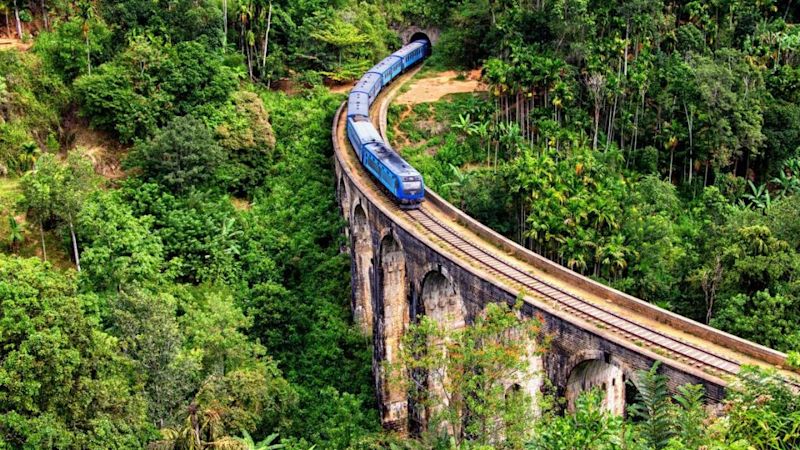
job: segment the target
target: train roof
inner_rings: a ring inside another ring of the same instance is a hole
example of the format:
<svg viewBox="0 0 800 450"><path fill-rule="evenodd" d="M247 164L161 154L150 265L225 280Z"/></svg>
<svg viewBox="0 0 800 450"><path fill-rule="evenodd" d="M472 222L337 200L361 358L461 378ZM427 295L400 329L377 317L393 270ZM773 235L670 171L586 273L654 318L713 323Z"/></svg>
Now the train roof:
<svg viewBox="0 0 800 450"><path fill-rule="evenodd" d="M350 119L352 128L354 129L359 138L363 143L374 142L382 142L382 139L378 132L370 121L366 120L362 121L357 121Z"/></svg>
<svg viewBox="0 0 800 450"><path fill-rule="evenodd" d="M394 55L390 55L371 68L368 73L378 73L382 74L391 69L391 67L398 63L402 61L402 58Z"/></svg>
<svg viewBox="0 0 800 450"><path fill-rule="evenodd" d="M409 164L389 146L383 142L368 144L368 148L391 170L396 174L402 176L420 176L419 172Z"/></svg>
<svg viewBox="0 0 800 450"><path fill-rule="evenodd" d="M347 114L348 116L357 115L368 115L369 101L369 95L366 93L358 91L360 92L351 92L348 97L348 109Z"/></svg>
<svg viewBox="0 0 800 450"><path fill-rule="evenodd" d="M391 55L403 58L408 55L415 50L419 49L419 48L424 46L428 43L423 40L417 40L403 47Z"/></svg>
<svg viewBox="0 0 800 450"><path fill-rule="evenodd" d="M355 87L353 88L351 92L360 92L369 93L370 90L374 83L381 79L380 74L368 72L357 82Z"/></svg>

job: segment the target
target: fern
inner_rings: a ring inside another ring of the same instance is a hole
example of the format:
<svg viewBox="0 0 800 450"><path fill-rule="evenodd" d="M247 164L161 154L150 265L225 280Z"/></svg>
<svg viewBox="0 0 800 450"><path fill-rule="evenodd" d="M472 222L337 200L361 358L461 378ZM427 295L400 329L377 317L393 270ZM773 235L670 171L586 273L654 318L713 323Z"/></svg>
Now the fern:
<svg viewBox="0 0 800 450"><path fill-rule="evenodd" d="M704 393L704 389L702 385L683 385L678 388L674 399L679 407L676 412L674 419L677 432L684 445L688 448L699 448L704 444L705 433L704 424L707 417L703 402Z"/></svg>
<svg viewBox="0 0 800 450"><path fill-rule="evenodd" d="M658 373L660 363L656 362L650 370L637 372L638 388L637 402L629 407L628 411L635 419L639 419L641 435L649 446L657 450L666 448L673 433L673 426L671 414L672 406L667 385L667 377Z"/></svg>

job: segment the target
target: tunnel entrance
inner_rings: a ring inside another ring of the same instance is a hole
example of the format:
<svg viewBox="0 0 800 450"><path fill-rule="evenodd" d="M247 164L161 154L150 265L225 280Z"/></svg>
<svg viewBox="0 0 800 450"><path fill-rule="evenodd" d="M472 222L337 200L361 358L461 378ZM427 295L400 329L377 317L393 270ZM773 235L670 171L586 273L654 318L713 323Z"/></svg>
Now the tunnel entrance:
<svg viewBox="0 0 800 450"><path fill-rule="evenodd" d="M431 40L426 33L419 31L412 34L409 40L409 43L419 40L423 40L427 42L428 44L428 51L427 56L431 55L432 42Z"/></svg>

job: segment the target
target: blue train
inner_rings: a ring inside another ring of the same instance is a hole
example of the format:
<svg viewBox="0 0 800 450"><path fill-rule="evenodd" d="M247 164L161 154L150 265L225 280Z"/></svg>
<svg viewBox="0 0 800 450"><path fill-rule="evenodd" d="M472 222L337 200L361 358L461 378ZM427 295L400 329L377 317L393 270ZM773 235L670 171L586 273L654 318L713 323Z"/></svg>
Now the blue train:
<svg viewBox="0 0 800 450"><path fill-rule="evenodd" d="M403 208L416 208L424 199L424 183L420 173L399 156L382 138L369 119L369 109L382 88L388 84L399 75L429 55L431 50L430 42L424 40L417 40L403 47L374 66L357 82L348 99L347 122L347 135L359 159L364 166L386 189Z"/></svg>

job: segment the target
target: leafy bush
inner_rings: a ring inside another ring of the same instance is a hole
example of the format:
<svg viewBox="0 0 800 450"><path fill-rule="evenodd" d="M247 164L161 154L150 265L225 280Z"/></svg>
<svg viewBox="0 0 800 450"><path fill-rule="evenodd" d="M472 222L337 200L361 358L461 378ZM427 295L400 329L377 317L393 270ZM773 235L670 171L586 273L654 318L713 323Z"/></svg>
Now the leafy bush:
<svg viewBox="0 0 800 450"><path fill-rule="evenodd" d="M160 130L149 140L138 143L126 161L126 166L139 168L144 179L157 182L172 192L178 193L189 190L209 187L217 177L216 172L223 159L223 150L215 141L213 133L206 124L191 115L174 118L167 126Z"/></svg>
<svg viewBox="0 0 800 450"><path fill-rule="evenodd" d="M84 35L84 21L77 16L73 16L68 20L57 25L52 31L42 33L38 36L33 50L41 56L46 63L51 68L66 81L70 81L81 75L89 72L89 65L93 68L108 60L111 55L111 32L107 25L101 20L91 19L86 22L87 33ZM91 58L90 62L87 58Z"/></svg>
<svg viewBox="0 0 800 450"><path fill-rule="evenodd" d="M113 60L99 67L90 75L85 75L75 81L75 88L82 114L88 118L93 126L116 133L124 143L149 137L158 127L167 124L173 117L191 114L215 122L220 120L218 110L228 104L231 94L238 86L239 76L233 69L223 65L222 57L199 42L184 42L173 46L154 39L139 38L133 41L128 49Z"/></svg>

